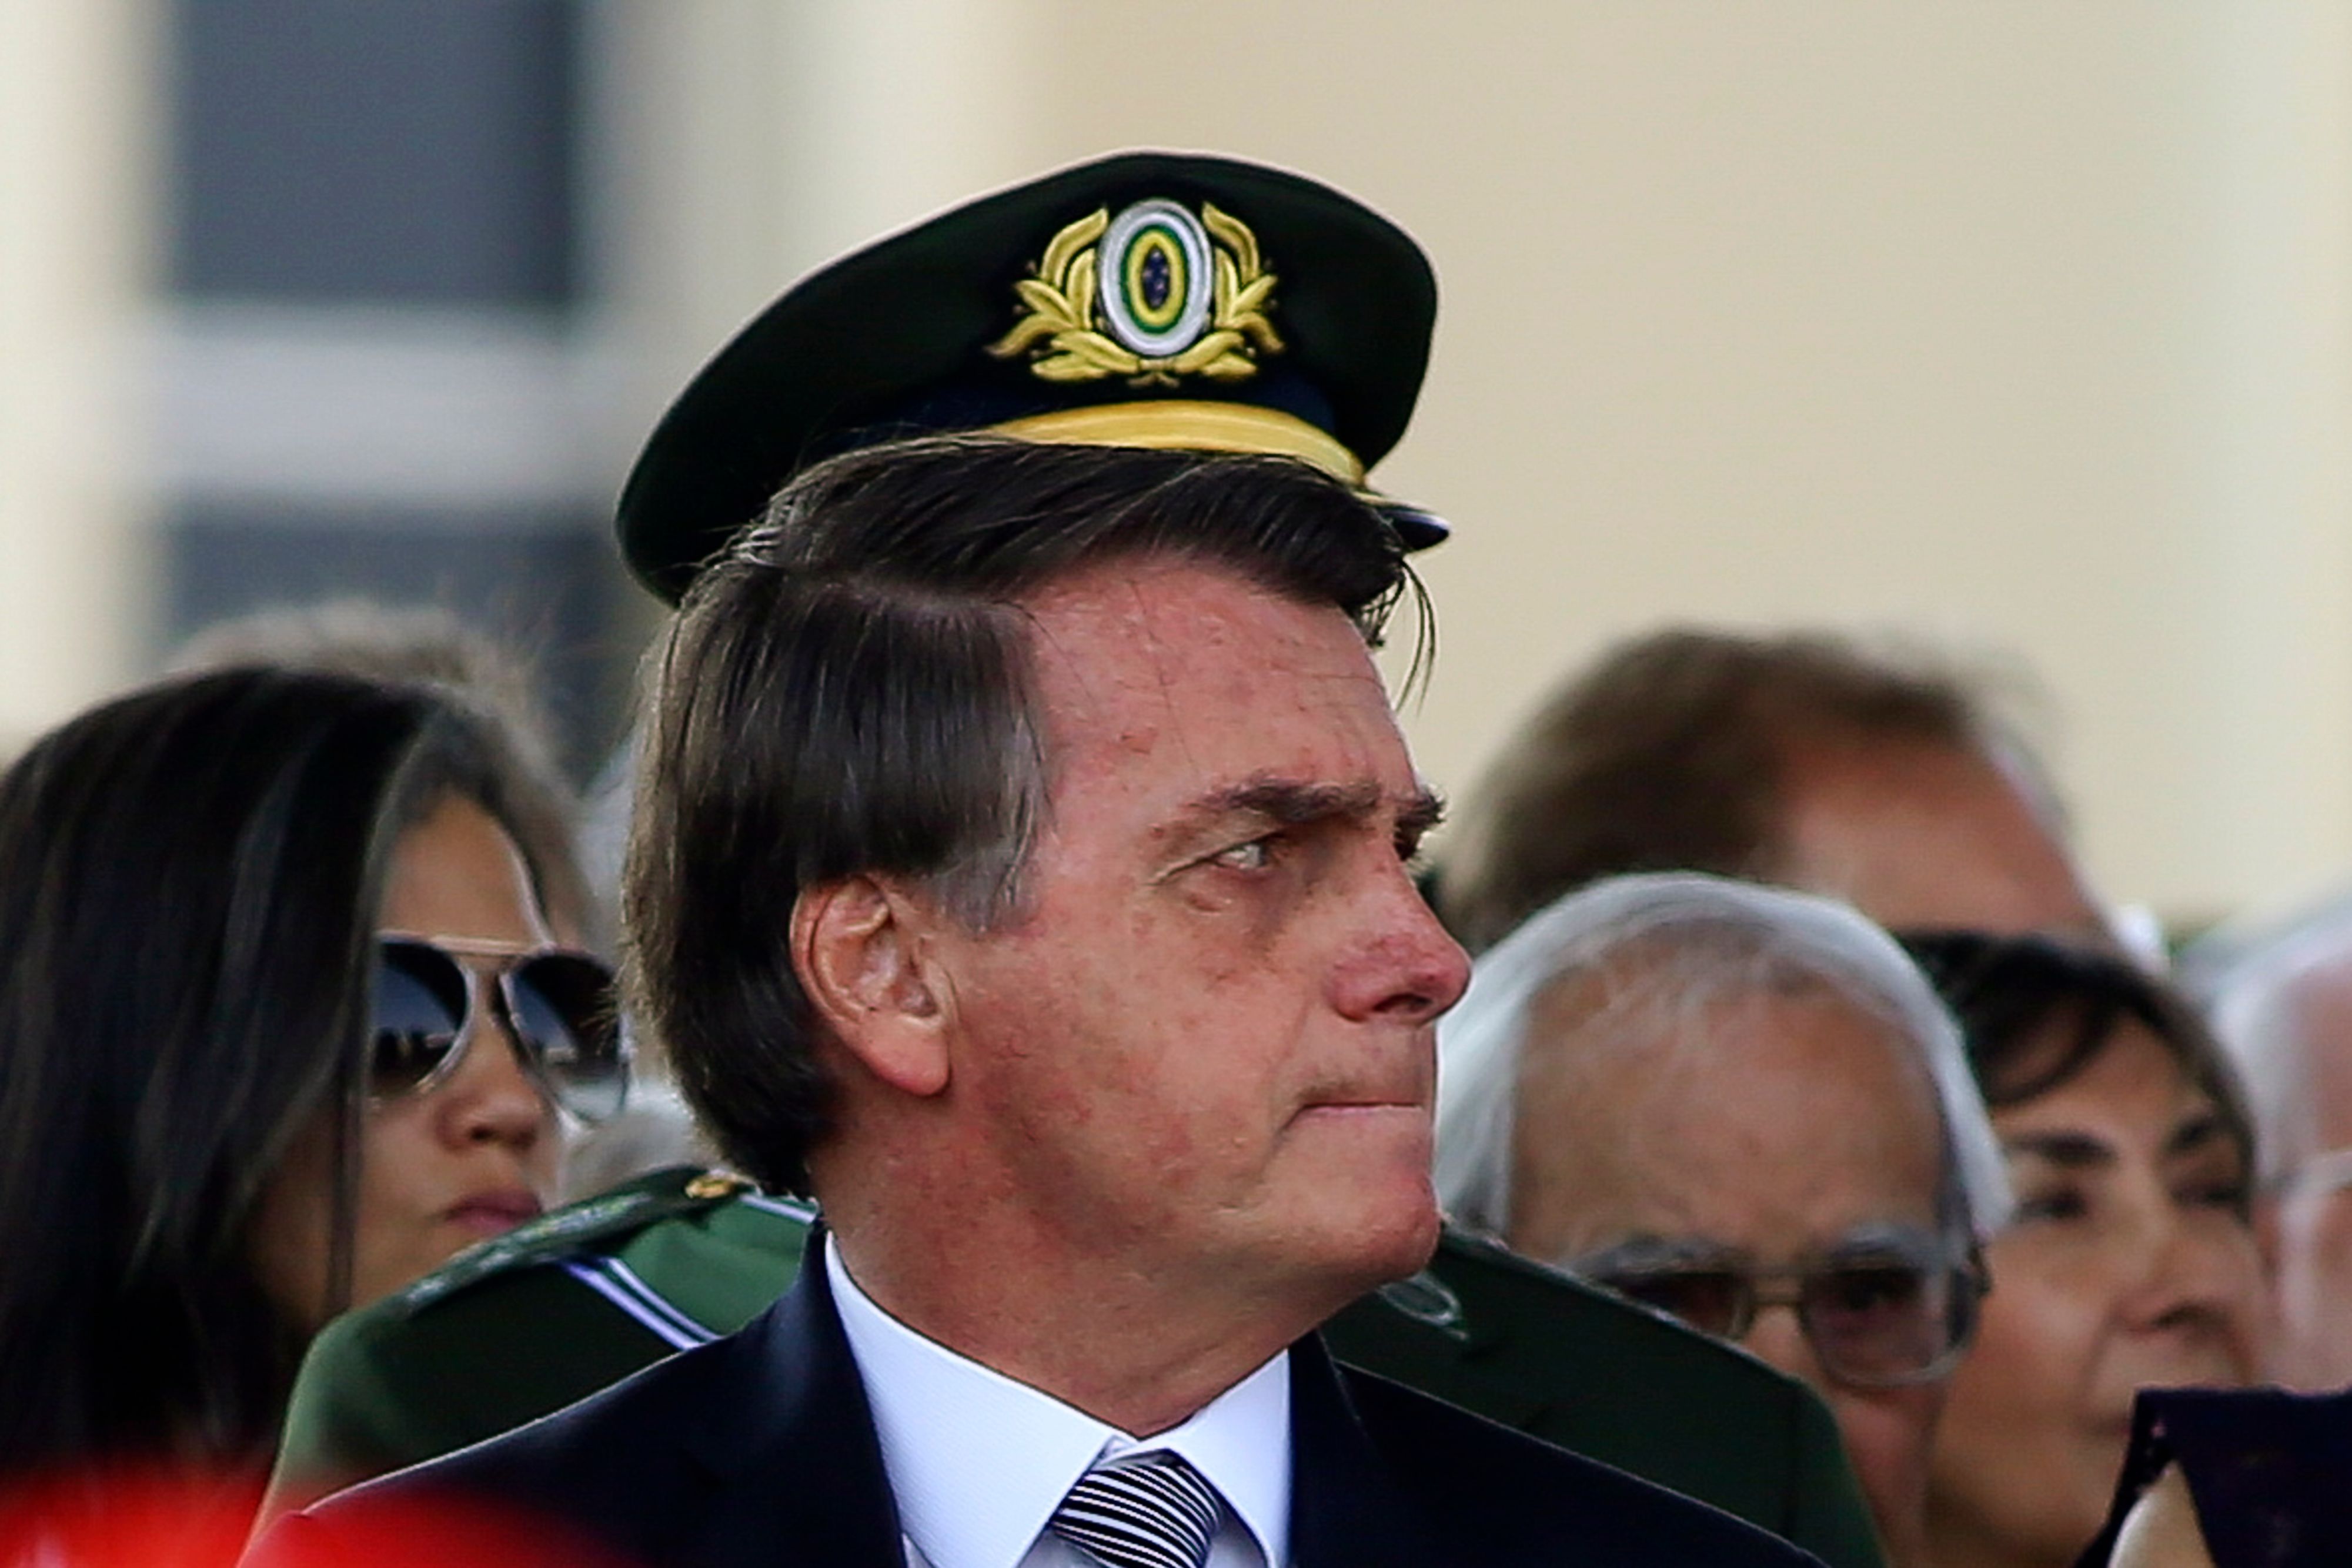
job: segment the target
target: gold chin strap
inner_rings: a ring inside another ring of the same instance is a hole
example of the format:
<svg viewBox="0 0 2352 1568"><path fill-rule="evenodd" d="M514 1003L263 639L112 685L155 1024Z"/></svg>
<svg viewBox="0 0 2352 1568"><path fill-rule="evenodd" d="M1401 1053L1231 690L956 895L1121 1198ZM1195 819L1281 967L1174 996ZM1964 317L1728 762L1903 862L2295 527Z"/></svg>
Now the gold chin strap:
<svg viewBox="0 0 2352 1568"><path fill-rule="evenodd" d="M1158 400L1106 403L1046 413L991 426L993 433L1040 443L1105 445L1280 455L1301 459L1360 492L1365 489L1364 467L1355 455L1330 434L1294 416L1255 404L1188 400Z"/></svg>

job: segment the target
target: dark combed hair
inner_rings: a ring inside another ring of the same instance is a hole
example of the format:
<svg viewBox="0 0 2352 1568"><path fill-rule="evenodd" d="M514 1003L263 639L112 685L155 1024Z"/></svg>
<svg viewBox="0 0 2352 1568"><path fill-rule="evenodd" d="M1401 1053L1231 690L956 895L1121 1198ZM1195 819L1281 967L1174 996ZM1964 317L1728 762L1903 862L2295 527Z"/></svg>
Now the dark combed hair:
<svg viewBox="0 0 2352 1568"><path fill-rule="evenodd" d="M293 1137L323 1114L337 1132L339 1226L331 1280L347 1277L372 943L386 861L397 834L454 792L505 820L507 764L497 731L434 693L329 674L245 668L163 683L100 706L40 739L0 778L0 1475L147 1456L247 1466L267 1460L301 1347L301 1332L267 1301L250 1265L250 1225L260 1194Z"/></svg>
<svg viewBox="0 0 2352 1568"><path fill-rule="evenodd" d="M2192 1083L2212 1099L2224 1126L2252 1170L2255 1150L2253 1128L2238 1082L2221 1047L2194 1007L2166 983L2120 956L2044 936L1999 936L1975 931L1910 931L1896 934L1959 1022L1973 1074L1989 1107L1998 1110L2032 1101L2074 1079L2102 1053L2124 1022L2137 1022L2159 1041Z"/></svg>
<svg viewBox="0 0 2352 1568"><path fill-rule="evenodd" d="M1441 917L1473 953L1486 949L1563 894L1613 874L1684 870L1770 881L1778 867L1783 776L1797 747L1820 741L1895 741L2004 752L2014 749L1968 682L1922 658L1875 654L1830 634L1758 636L1677 628L1620 644L1550 695L1469 798L1436 885Z"/></svg>
<svg viewBox="0 0 2352 1568"><path fill-rule="evenodd" d="M1364 500L1303 464L1280 458L946 437L867 448L806 470L695 583L654 666L655 692L624 897L635 1013L671 1052L684 1092L732 1161L772 1189L806 1190L808 1153L826 1129L830 1093L814 1051L815 1020L787 950L790 919L801 892L859 873L890 874L924 887L968 925L981 929L1017 902L1021 865L1045 810L1047 760L1034 714L1025 596L1076 570L1120 559L1175 559L1228 570L1286 599L1341 609L1374 642L1401 600L1427 613L1392 529Z"/></svg>

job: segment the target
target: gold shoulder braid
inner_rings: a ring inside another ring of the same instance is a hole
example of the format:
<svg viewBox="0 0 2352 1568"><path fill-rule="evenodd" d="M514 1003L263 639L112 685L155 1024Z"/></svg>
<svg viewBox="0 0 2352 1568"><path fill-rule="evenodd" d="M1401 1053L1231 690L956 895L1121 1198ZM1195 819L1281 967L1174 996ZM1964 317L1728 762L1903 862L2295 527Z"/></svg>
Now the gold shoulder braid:
<svg viewBox="0 0 2352 1568"><path fill-rule="evenodd" d="M685 1197L697 1200L709 1200L729 1197L743 1192L753 1190L753 1183L730 1171L712 1169L698 1174L686 1183L683 1189Z"/></svg>
<svg viewBox="0 0 2352 1568"><path fill-rule="evenodd" d="M1156 199L1133 204L1114 216L1105 207L1069 225L1055 235L1030 276L1013 285L1024 314L988 351L998 359L1030 353L1030 372L1052 382L1081 382L1124 375L1133 386L1171 386L1186 375L1231 383L1255 376L1259 354L1277 354L1285 346L1267 316L1277 277L1264 266L1250 227L1209 203L1197 214L1173 202Z"/></svg>

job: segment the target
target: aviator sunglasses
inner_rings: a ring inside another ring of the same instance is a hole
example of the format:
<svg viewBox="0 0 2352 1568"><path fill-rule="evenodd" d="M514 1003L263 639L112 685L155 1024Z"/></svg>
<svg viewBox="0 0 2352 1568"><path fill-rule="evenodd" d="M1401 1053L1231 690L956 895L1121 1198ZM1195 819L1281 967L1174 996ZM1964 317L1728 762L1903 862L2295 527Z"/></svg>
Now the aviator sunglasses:
<svg viewBox="0 0 2352 1568"><path fill-rule="evenodd" d="M1859 1387L1895 1386L1935 1380L1948 1373L1971 1338L1990 1277L1973 1247L1956 1262L1948 1249L1922 1242L1916 1246L1879 1243L1837 1251L1804 1265L1764 1270L1730 1259L1695 1260L1649 1268L1613 1266L1605 1262L1575 1270L1595 1282L1712 1336L1737 1343L1746 1337L1761 1308L1784 1305L1795 1308L1801 1330L1829 1377Z"/></svg>
<svg viewBox="0 0 2352 1568"><path fill-rule="evenodd" d="M523 951L446 938L394 936L378 938L369 1074L371 1096L379 1102L427 1092L448 1079L483 1030L485 1004L514 1041L525 1073L554 1103L583 1122L600 1122L618 1112L625 1101L631 1051L617 1015L612 970L586 954L553 948Z"/></svg>

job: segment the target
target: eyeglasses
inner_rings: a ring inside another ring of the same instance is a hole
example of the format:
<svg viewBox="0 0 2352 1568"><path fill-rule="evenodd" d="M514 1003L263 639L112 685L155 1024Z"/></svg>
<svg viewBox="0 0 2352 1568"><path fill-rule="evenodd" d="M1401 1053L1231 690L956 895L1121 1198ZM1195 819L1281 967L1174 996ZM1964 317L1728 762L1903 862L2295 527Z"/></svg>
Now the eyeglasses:
<svg viewBox="0 0 2352 1568"><path fill-rule="evenodd" d="M585 954L556 948L518 952L488 945L402 936L379 938L374 986L373 1030L369 1063L371 1096L381 1101L429 1092L451 1076L483 1027L484 981L495 977L497 985L487 991L488 1009L515 1042L524 1071L553 1103L586 1123L603 1121L619 1111L625 1100L631 1051L620 1024L610 968Z"/></svg>
<svg viewBox="0 0 2352 1568"><path fill-rule="evenodd" d="M1759 1310L1775 1306L1794 1307L1802 1331L1829 1377L1856 1386L1895 1386L1936 1380L1950 1371L1972 1336L1990 1277L1975 1247L1956 1261L1947 1249L1923 1239L1916 1244L1874 1242L1836 1251L1812 1262L1787 1268L1754 1269L1732 1261L1680 1263L1656 1268L1622 1267L1603 1260L1574 1271L1625 1297L1669 1315L1709 1335L1734 1342L1746 1338Z"/></svg>

